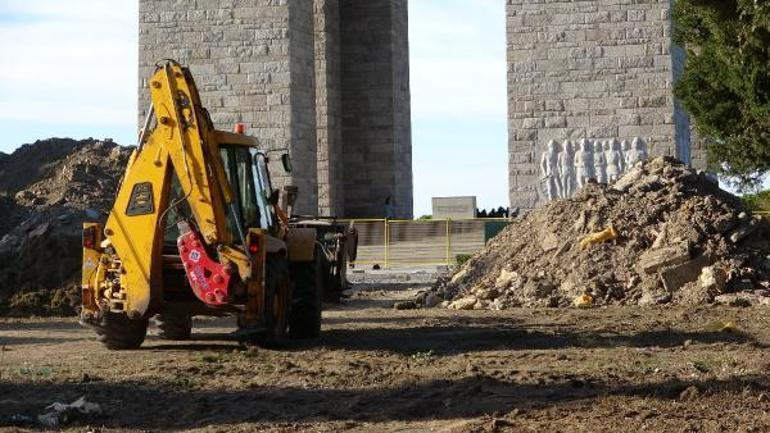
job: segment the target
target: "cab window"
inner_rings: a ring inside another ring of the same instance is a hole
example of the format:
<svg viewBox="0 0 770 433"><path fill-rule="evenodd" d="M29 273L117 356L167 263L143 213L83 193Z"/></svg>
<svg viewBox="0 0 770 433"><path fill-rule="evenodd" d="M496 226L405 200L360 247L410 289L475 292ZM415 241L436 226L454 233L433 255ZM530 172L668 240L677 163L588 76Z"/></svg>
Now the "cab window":
<svg viewBox="0 0 770 433"><path fill-rule="evenodd" d="M273 224L271 206L269 203L269 196L272 191L267 164L267 160L265 154L252 148L251 153L253 161L253 176L256 181L257 192L256 196L261 216L261 227L266 228L272 227Z"/></svg>
<svg viewBox="0 0 770 433"><path fill-rule="evenodd" d="M238 210L240 214L244 230L262 227L259 207L257 203L257 197L253 175L251 167L251 154L248 148L239 146L223 146L221 149L222 160L226 174L236 201ZM228 218L232 232L237 234L236 223L228 208Z"/></svg>

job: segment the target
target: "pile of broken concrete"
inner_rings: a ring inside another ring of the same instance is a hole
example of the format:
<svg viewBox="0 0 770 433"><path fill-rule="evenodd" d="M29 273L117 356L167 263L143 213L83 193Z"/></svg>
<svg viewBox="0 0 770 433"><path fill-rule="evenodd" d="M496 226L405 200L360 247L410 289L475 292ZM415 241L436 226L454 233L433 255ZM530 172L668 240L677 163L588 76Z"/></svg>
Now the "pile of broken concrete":
<svg viewBox="0 0 770 433"><path fill-rule="evenodd" d="M22 146L10 155L0 153L0 262L0 314L29 315L72 314L78 302L77 284L80 276L82 222L105 220L131 149L119 146L111 141L56 139L49 139Z"/></svg>
<svg viewBox="0 0 770 433"><path fill-rule="evenodd" d="M589 183L574 198L557 200L529 213L511 225L459 268L455 274L439 282L432 291L421 294L418 304L459 309L504 309L518 307L553 307L599 305L697 304L715 302L746 304L769 303L770 239L766 223L748 213L738 198L722 190L710 175L687 167L670 158L659 158L638 164L611 186Z"/></svg>

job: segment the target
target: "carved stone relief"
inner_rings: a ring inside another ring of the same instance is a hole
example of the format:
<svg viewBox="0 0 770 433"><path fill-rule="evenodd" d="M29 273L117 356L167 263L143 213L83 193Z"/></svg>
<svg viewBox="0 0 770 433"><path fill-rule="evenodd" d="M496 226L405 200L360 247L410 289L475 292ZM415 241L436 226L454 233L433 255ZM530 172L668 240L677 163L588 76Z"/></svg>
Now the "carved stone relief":
<svg viewBox="0 0 770 433"><path fill-rule="evenodd" d="M542 155L540 165L542 175L541 184L545 197L549 200L572 197L576 191L590 181L594 181L603 184L612 183L621 177L623 173L641 161L648 159L648 152L646 142L639 137L635 137L630 143L626 139L621 142L614 138L604 141L588 139L582 139L578 144L567 139L561 145L555 141L550 141Z"/></svg>

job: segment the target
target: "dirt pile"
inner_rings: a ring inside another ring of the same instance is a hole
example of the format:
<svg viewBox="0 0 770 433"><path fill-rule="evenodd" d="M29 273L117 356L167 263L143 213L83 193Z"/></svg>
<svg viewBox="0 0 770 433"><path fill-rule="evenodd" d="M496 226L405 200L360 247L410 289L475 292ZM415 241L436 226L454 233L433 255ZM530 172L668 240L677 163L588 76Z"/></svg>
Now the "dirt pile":
<svg viewBox="0 0 770 433"><path fill-rule="evenodd" d="M625 304L647 305L668 303L695 304L718 301L767 303L770 262L766 257L770 249L768 230L765 223L745 212L739 199L723 190L705 173L693 170L671 159L659 158L639 164L610 187L592 183L583 188L575 198L555 201L526 215L510 226L467 262L452 276L438 283L434 290L417 300L425 306L437 304L456 309L504 309L514 307ZM738 292L745 296L724 294Z"/></svg>
<svg viewBox="0 0 770 433"><path fill-rule="evenodd" d="M117 186L130 152L129 148L122 147L111 141L58 139L47 139L23 146L11 154L0 154L0 266L0 314L71 314L77 301L76 285L80 277L81 250L80 245L82 222L104 220L112 203Z"/></svg>

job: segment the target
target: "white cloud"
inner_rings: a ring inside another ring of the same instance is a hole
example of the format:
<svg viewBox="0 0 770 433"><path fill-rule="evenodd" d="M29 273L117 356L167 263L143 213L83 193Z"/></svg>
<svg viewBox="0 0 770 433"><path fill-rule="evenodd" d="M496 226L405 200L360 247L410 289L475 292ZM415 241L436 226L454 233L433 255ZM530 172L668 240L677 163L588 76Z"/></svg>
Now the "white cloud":
<svg viewBox="0 0 770 433"><path fill-rule="evenodd" d="M46 125L107 125L134 126L136 119L137 53L137 34L138 6L137 1L117 0L31 0L21 1L0 0L0 54L3 60L0 69L0 121L37 121L43 138Z"/></svg>

